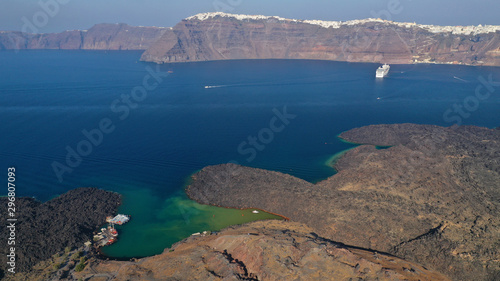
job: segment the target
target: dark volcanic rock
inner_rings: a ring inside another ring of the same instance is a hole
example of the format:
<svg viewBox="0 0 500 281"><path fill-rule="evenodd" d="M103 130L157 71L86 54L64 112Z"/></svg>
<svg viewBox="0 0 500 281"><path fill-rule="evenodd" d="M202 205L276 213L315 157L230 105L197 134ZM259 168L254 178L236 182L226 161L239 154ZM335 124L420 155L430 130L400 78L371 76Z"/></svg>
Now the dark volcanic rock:
<svg viewBox="0 0 500 281"><path fill-rule="evenodd" d="M414 263L405 261L389 255L345 246L320 237L305 225L280 221L261 221L241 226L231 227L215 235L188 238L159 255L130 262L104 261L92 261L80 275L83 280L101 280L98 278L112 278L112 280L275 280L390 280L427 281L448 280L445 276Z"/></svg>
<svg viewBox="0 0 500 281"><path fill-rule="evenodd" d="M284 174L228 164L208 167L193 176L194 181L186 190L190 197L201 203L240 208L258 208L280 214L313 227L320 235L345 244L391 253L435 269L458 280L494 280L500 273L500 140L500 131L470 126L446 128L426 125L401 124L368 126L343 133L341 137L348 141L371 145L361 145L347 152L335 165L339 173L315 185ZM392 146L388 149L378 150L373 145Z"/></svg>
<svg viewBox="0 0 500 281"><path fill-rule="evenodd" d="M56 253L68 247L81 247L85 241L92 240L92 233L101 225L105 223L106 216L115 214L120 203L120 198L119 194L92 188L79 188L68 192L54 199L43 203L31 198L16 198L16 244L16 272L22 272L29 271L33 265L42 260L46 260ZM6 268L7 247L1 247L0 262L2 271ZM7 214L7 198L0 198L2 214ZM7 227L2 227L0 231L1 237L8 237L9 233Z"/></svg>

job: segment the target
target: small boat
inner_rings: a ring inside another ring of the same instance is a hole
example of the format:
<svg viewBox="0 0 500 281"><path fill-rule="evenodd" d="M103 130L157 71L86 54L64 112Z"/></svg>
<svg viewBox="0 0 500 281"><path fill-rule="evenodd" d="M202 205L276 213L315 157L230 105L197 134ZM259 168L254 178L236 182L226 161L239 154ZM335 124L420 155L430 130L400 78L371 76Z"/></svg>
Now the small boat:
<svg viewBox="0 0 500 281"><path fill-rule="evenodd" d="M109 233L112 235L110 236L116 237L118 236L118 232L116 231L117 230L111 227L108 227Z"/></svg>
<svg viewBox="0 0 500 281"><path fill-rule="evenodd" d="M112 217L107 217L106 221L109 223L111 223L121 225L128 222L130 220L130 216L121 214L116 215L118 216Z"/></svg>

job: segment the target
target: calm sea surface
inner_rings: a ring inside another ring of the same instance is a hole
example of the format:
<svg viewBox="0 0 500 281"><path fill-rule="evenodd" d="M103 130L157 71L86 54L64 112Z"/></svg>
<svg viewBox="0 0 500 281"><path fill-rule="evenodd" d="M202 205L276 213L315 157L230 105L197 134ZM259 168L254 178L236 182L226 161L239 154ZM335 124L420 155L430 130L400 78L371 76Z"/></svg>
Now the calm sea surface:
<svg viewBox="0 0 500 281"><path fill-rule="evenodd" d="M32 196L44 201L77 187L96 187L124 194L124 203L120 211L132 215L131 223L120 227L120 241L104 250L109 256L124 257L153 255L194 232L219 229L228 225L273 216L198 205L186 198L183 189L191 174L205 166L236 161L244 165L284 172L312 182L324 179L336 173L326 163L333 155L352 146L336 139L339 133L352 128L372 124L407 122L448 126L454 124L442 115L455 104L464 105L466 116L450 112L448 119L460 117L464 124L491 127L500 126L500 87L487 99L476 103L473 97L480 77L500 81L500 68L439 65L393 65L388 78L375 80L376 64L357 64L337 62L280 60L228 61L161 65L159 70L172 72L155 89L144 94L141 101L123 100L136 87L142 85L149 68L156 70L156 64L139 62L141 52L61 51L0 51L0 168L15 166L17 170L17 189L19 195ZM263 134L267 143L259 146L254 159L250 159L249 144L237 149L241 143L266 130L277 111L283 112L285 107L288 114L295 115L282 131L270 135ZM80 146L81 159L68 158L73 166L67 164L68 151L78 151L79 143L88 139L83 132L98 129L102 120L107 120L114 130L94 140L99 145ZM53 166L57 161L64 172L60 182Z"/></svg>

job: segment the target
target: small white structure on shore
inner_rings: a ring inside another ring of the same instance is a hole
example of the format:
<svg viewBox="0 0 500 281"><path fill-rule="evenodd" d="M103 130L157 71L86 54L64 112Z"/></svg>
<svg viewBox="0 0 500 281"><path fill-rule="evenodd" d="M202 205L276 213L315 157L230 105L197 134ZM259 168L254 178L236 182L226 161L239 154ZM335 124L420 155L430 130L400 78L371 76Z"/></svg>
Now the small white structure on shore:
<svg viewBox="0 0 500 281"><path fill-rule="evenodd" d="M130 219L130 217L126 215L120 214L119 214L113 218L112 217L108 217L106 220L108 223L121 225L128 222Z"/></svg>

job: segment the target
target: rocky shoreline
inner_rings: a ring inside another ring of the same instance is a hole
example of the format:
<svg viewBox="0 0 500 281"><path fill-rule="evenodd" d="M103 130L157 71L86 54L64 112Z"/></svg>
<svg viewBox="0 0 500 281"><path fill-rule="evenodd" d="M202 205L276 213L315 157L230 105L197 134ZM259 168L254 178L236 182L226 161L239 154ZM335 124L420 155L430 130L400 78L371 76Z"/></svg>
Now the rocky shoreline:
<svg viewBox="0 0 500 281"><path fill-rule="evenodd" d="M32 198L22 197L16 198L17 218L16 231L17 235L16 244L16 272L29 272L33 266L42 261L47 260L56 254L63 252L66 248L73 249L82 247L86 241L92 240L93 232L106 222L106 217L116 213L121 201L119 194L94 188L79 188L70 191L49 201L43 203ZM0 274L10 275L5 271L7 264L7 247L1 247L0 254ZM7 198L0 198L1 212L6 214ZM4 227L0 230L1 237L8 237L8 229Z"/></svg>
<svg viewBox="0 0 500 281"><path fill-rule="evenodd" d="M499 280L500 274L500 130L468 126L446 128L432 125L395 124L369 126L350 130L339 135L342 139L360 145L348 151L335 162L336 175L315 184L281 173L229 164L206 167L194 175L185 192L198 203L238 208L257 208L286 216L291 221L261 221L227 228L218 233L204 234L187 238L156 256L126 261L105 260L97 255L89 254L81 261L85 266L82 272L75 269L79 248L62 256L50 256L66 247L80 247L109 213L114 213L119 204L119 195L96 189L76 189L44 204L29 198L23 198L24 231L32 233L24 243L23 269L27 269L38 261L37 268L10 280L60 280L295 280L299 278L314 280L358 278L372 280ZM51 268L63 258L67 265L57 272ZM390 148L377 150L376 145ZM62 223L68 226L60 233Z"/></svg>
<svg viewBox="0 0 500 281"><path fill-rule="evenodd" d="M335 167L339 172L330 178L314 185L289 175L230 164L207 167L193 176L193 182L186 190L189 196L200 203L241 208L252 206L280 214L312 227L319 235L345 244L389 253L434 269L456 280L497 280L500 276L500 175L500 134L498 130L468 126L447 128L428 125L398 124L394 125L375 125L351 130L340 135L344 140L363 144L349 151L337 161ZM377 150L375 146L391 146L382 150Z"/></svg>

